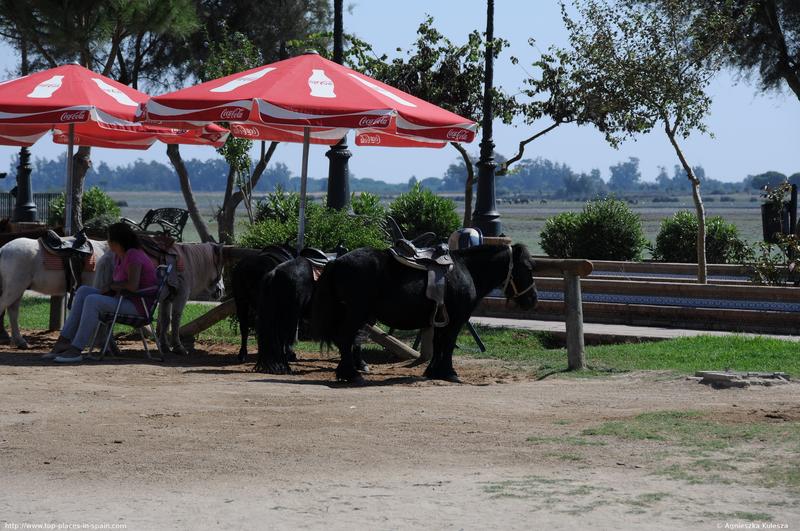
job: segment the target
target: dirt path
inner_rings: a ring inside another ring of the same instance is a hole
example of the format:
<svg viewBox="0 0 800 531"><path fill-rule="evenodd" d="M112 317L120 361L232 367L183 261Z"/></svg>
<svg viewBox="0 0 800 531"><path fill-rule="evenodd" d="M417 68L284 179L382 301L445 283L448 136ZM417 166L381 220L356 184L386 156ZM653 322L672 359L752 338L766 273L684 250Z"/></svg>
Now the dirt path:
<svg viewBox="0 0 800 531"><path fill-rule="evenodd" d="M249 372L249 366L225 365L222 355L200 356L161 366L130 359L63 367L42 362L43 335L33 339L34 352L0 351L0 523L123 523L130 529L257 529L400 529L579 528L716 529L718 523L767 520L777 524L800 525L800 506L791 469L774 469L777 484L761 471L765 463L784 458L792 465L799 447L772 443L774 430L797 426L800 416L800 385L716 391L679 377L650 373L591 379L554 378L534 382L526 371L493 362L460 359L458 368L467 385L433 383L409 376L422 372L385 364L375 365L367 388L342 388L332 384L333 361L324 359L301 364L301 376L275 377ZM745 428L754 423L766 430L733 447L676 446L668 441L586 434L586 429L615 429L642 412L700 410L712 430ZM701 459L711 463L700 476L692 472ZM724 471L721 464L735 461L739 466Z"/></svg>

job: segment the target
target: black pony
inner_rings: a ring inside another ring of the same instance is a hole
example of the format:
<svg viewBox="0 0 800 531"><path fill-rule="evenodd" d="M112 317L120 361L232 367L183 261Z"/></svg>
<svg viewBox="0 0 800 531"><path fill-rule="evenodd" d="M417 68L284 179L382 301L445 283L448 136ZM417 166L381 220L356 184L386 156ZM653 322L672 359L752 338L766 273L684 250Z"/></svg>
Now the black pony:
<svg viewBox="0 0 800 531"><path fill-rule="evenodd" d="M238 359L241 363L246 361L248 340L251 318L258 308L261 286L264 276L279 264L293 259L297 254L293 248L285 245L269 245L256 255L243 258L233 267L232 274L233 297L235 302L241 337L241 344Z"/></svg>
<svg viewBox="0 0 800 531"><path fill-rule="evenodd" d="M320 339L334 343L340 349L341 359L336 371L337 379L359 383L362 379L356 368L352 351L355 335L365 323L379 321L393 328L411 330L429 327L434 303L425 297L427 273L402 265L387 251L364 248L354 251L329 264L323 272L315 289L312 304L312 324L314 332ZM452 364L452 355L458 334L480 301L494 289L500 287L507 299L515 301L523 310L532 307L538 302L533 276L534 263L526 247L520 243L509 247L484 245L451 252L455 265L448 274L444 301L449 315L449 324L435 329L432 359L425 372L425 377L459 382Z"/></svg>
<svg viewBox="0 0 800 531"><path fill-rule="evenodd" d="M264 277L260 290L257 322L258 354L255 370L275 374L290 374L289 361L296 361L296 356L292 349L300 322L306 314L313 294L315 281L312 263L303 256L278 265Z"/></svg>

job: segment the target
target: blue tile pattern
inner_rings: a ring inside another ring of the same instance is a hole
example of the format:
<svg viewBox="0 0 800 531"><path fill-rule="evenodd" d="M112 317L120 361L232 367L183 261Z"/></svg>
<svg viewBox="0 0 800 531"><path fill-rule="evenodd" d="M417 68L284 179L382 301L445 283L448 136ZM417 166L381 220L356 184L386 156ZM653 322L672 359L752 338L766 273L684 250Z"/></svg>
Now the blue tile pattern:
<svg viewBox="0 0 800 531"><path fill-rule="evenodd" d="M584 292L582 296L583 302L591 302L625 304L637 304L663 306L672 306L698 308L736 309L744 310L794 312L800 312L800 302L796 303L761 301L753 301L722 299L690 298L663 296L644 296L588 293ZM538 291L539 300L563 301L564 296L563 292L545 291Z"/></svg>

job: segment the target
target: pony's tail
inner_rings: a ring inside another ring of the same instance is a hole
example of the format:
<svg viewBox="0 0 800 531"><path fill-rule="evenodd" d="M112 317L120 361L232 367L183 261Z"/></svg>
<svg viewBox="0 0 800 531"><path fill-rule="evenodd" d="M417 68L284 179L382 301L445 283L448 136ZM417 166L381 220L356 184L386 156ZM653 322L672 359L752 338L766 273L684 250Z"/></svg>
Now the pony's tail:
<svg viewBox="0 0 800 531"><path fill-rule="evenodd" d="M324 269L315 286L311 306L311 327L313 336L318 340L329 343L333 341L336 329L336 316L342 315L341 302L337 301L335 290L336 262L331 262Z"/></svg>
<svg viewBox="0 0 800 531"><path fill-rule="evenodd" d="M275 298L273 286L275 278L274 271L270 271L263 277L256 324L258 347L258 355L255 370L260 371L267 371L268 360L280 360L283 354L281 346L281 339L283 332L276 307L280 304Z"/></svg>

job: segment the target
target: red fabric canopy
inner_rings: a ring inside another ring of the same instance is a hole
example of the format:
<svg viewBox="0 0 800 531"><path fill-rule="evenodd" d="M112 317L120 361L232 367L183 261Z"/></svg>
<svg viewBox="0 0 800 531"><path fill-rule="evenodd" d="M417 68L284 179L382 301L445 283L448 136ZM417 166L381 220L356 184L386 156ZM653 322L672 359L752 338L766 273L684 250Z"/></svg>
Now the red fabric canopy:
<svg viewBox="0 0 800 531"><path fill-rule="evenodd" d="M249 123L230 123L230 132L236 137L254 140L259 140L302 143L304 139L304 128L296 126L270 126L262 124ZM313 127L310 132L310 144L334 145L350 131L345 128L333 128Z"/></svg>
<svg viewBox="0 0 800 531"><path fill-rule="evenodd" d="M122 121L133 122L139 105L148 99L145 94L78 65L65 65L0 83L0 124L51 124L78 123L92 121L106 123L118 123Z"/></svg>
<svg viewBox="0 0 800 531"><path fill-rule="evenodd" d="M30 147L45 134L50 130L50 126L32 125L0 125L0 145L9 146Z"/></svg>
<svg viewBox="0 0 800 531"><path fill-rule="evenodd" d="M152 98L146 103L144 120L163 123L186 122L252 122L274 126L282 126L363 129L385 129L389 132L443 141L472 142L477 128L476 123L315 54L306 54Z"/></svg>
<svg viewBox="0 0 800 531"><path fill-rule="evenodd" d="M89 122L75 125L74 143L80 145L105 148L146 150L154 144L157 140L167 144L198 145L209 145L218 149L224 144L230 132L214 123L198 129L175 129L138 124L116 125ZM62 125L55 128L53 134L53 141L58 144L68 144L69 140L67 127Z"/></svg>

